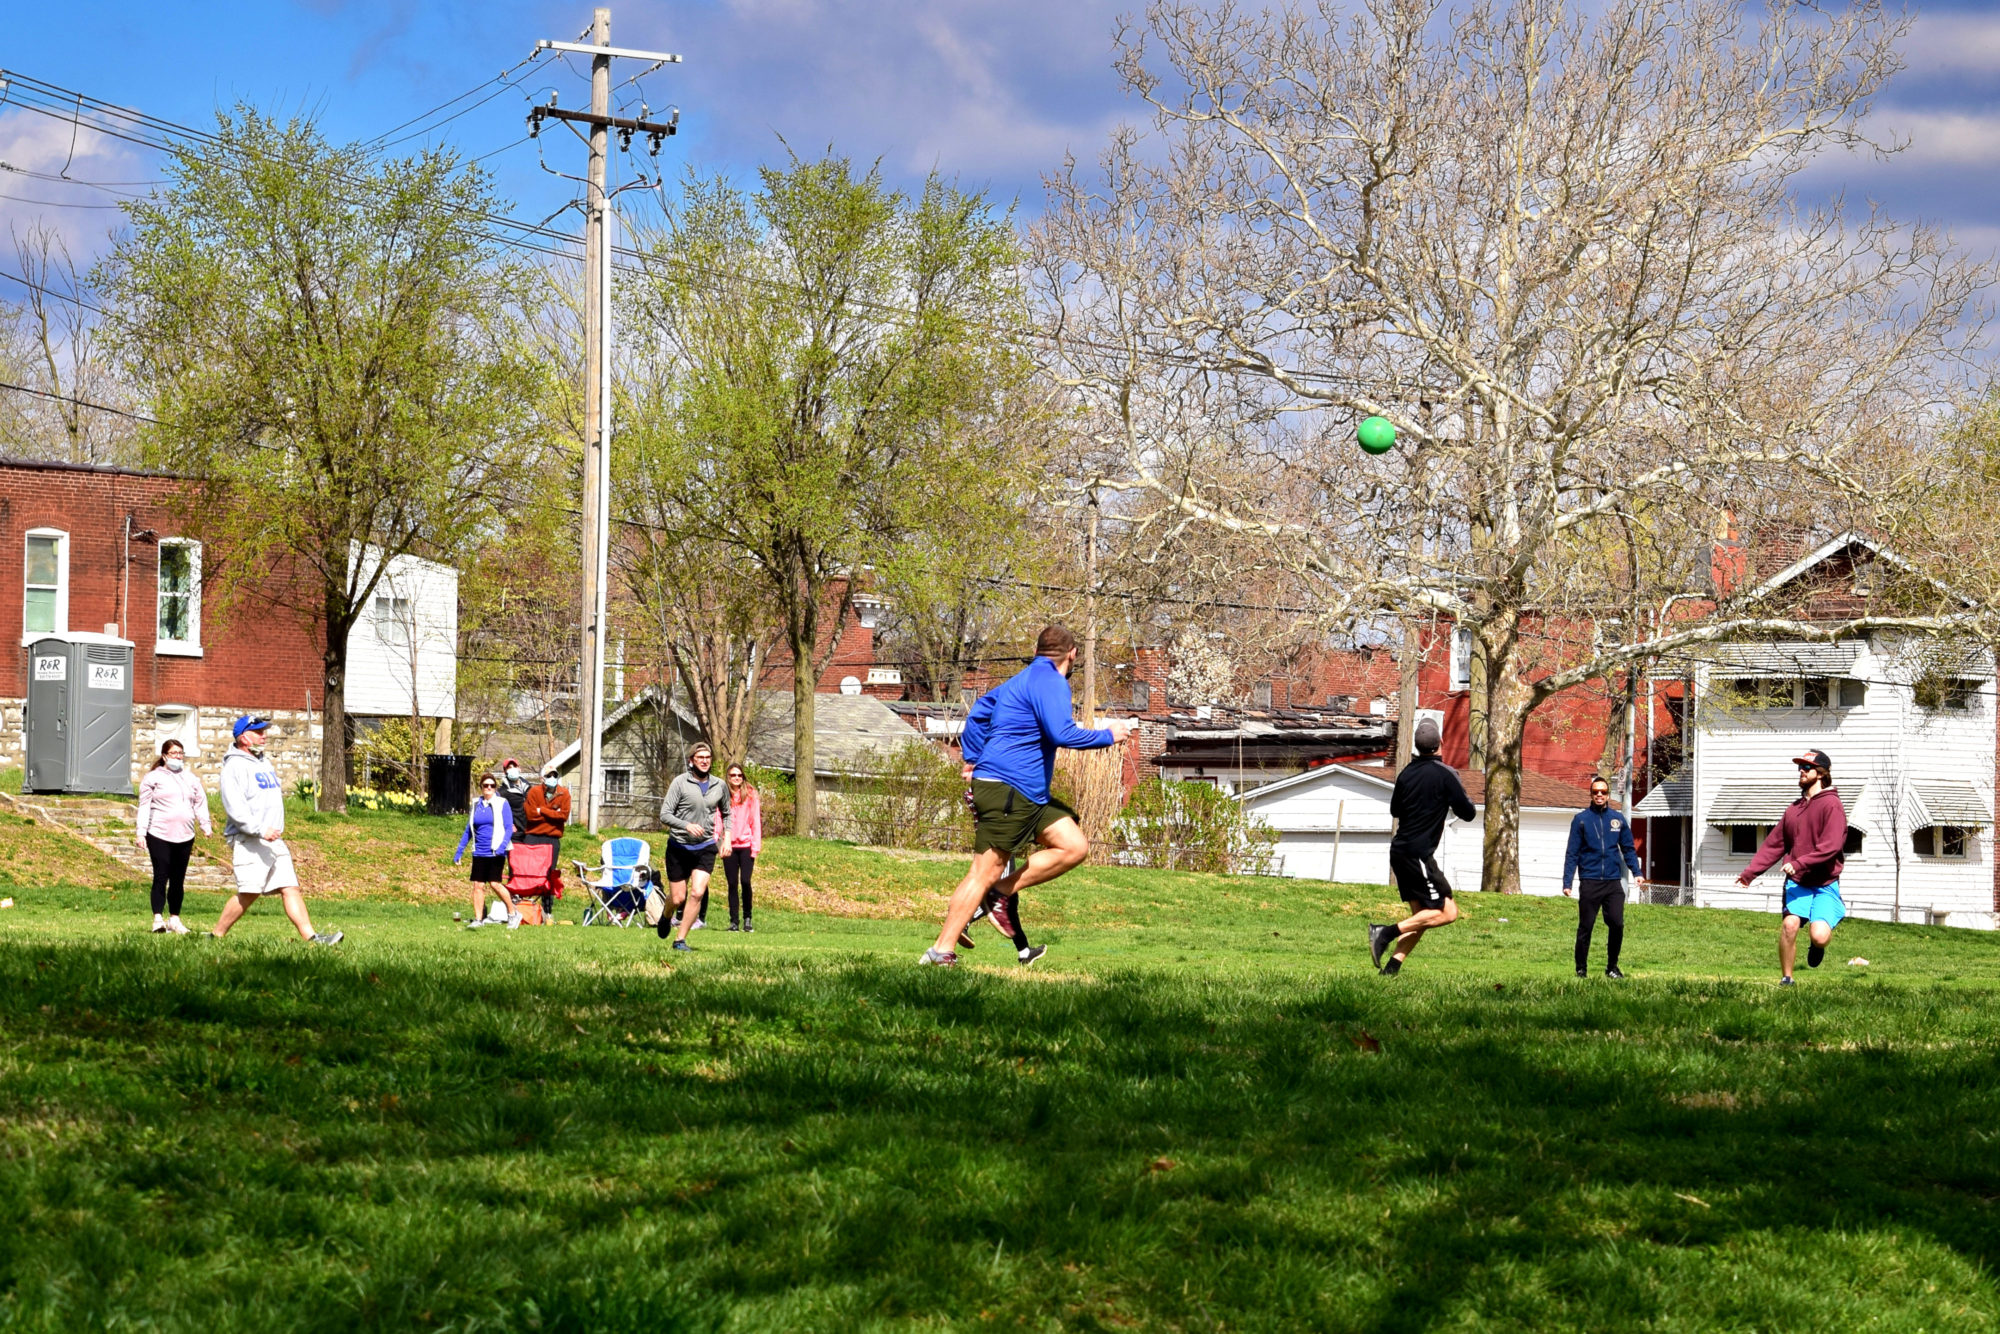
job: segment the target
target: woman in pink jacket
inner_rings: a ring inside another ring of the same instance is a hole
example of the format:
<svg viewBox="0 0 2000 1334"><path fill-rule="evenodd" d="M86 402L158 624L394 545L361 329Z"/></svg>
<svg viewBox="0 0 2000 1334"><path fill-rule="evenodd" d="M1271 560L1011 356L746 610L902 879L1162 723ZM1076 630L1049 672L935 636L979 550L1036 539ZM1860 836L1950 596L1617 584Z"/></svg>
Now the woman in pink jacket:
<svg viewBox="0 0 2000 1334"><path fill-rule="evenodd" d="M198 776L186 765L182 743L171 739L161 746L160 754L140 783L135 837L138 846L148 853L153 871L151 898L154 933L188 934L180 918L185 876L192 850L196 824L206 834L213 833L204 787Z"/></svg>
<svg viewBox="0 0 2000 1334"><path fill-rule="evenodd" d="M752 876L756 854L761 853L762 837L760 804L757 790L747 783L742 765L731 765L726 772L730 801L729 833L723 864L727 884L731 931L752 932Z"/></svg>

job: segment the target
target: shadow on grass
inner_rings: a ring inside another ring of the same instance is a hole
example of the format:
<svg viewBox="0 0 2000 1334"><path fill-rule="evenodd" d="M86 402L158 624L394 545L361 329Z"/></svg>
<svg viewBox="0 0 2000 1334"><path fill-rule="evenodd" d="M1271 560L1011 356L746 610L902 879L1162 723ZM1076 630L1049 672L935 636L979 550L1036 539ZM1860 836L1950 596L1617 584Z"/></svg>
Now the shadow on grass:
<svg viewBox="0 0 2000 1334"><path fill-rule="evenodd" d="M32 1327L148 1321L171 1327L836 1328L907 1319L1248 1328L1623 1327L1670 1313L1686 1328L1867 1320L1977 1328L1994 1323L1996 1070L1989 995L1892 990L1792 996L1749 985L1387 985L1372 977L1308 988L1139 971L1082 983L758 960L597 976L567 965L390 949L336 956L256 943L164 949L147 942L0 948L5 1160L0 1160L0 1285L6 1316Z"/></svg>

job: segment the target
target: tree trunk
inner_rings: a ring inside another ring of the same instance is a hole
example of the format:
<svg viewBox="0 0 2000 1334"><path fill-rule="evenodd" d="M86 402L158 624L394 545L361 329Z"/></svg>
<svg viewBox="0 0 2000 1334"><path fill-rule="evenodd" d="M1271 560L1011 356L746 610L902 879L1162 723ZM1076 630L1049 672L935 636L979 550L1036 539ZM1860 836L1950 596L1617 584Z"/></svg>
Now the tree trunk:
<svg viewBox="0 0 2000 1334"><path fill-rule="evenodd" d="M794 723L795 831L800 836L811 836L816 822L816 796L814 734L815 681L813 676L818 590L808 589L805 607L788 618L793 664Z"/></svg>
<svg viewBox="0 0 2000 1334"><path fill-rule="evenodd" d="M326 629L326 647L323 654L322 699L322 736L316 808L322 812L345 813L347 791L347 717L344 695L347 660L347 624L329 618Z"/></svg>
<svg viewBox="0 0 2000 1334"><path fill-rule="evenodd" d="M1531 690L1521 676L1514 635L1519 622L1515 614L1501 613L1482 627L1483 656L1487 666L1482 769L1485 783L1484 833L1481 889L1487 892L1520 893L1519 815L1523 750L1527 721L1536 703Z"/></svg>

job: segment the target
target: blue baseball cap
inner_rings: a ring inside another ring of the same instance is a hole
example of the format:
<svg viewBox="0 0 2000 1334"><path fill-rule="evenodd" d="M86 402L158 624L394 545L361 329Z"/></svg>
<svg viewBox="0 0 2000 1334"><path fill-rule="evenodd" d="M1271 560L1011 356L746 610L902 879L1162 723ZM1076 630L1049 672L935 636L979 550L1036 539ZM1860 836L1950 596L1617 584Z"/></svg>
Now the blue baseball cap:
<svg viewBox="0 0 2000 1334"><path fill-rule="evenodd" d="M241 738L246 731L262 731L268 729L272 724L269 720L253 715L238 716L233 725L232 732L234 738Z"/></svg>

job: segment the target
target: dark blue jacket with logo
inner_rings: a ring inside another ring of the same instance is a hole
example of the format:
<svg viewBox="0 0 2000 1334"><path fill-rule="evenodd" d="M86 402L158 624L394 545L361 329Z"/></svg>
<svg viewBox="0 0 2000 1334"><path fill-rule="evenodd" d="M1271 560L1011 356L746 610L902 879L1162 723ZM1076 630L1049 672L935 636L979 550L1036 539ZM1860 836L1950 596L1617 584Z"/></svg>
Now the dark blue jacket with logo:
<svg viewBox="0 0 2000 1334"><path fill-rule="evenodd" d="M1629 822L1622 811L1608 805L1601 811L1589 807L1579 811L1573 819L1568 841L1562 887L1570 889L1573 878L1604 880L1621 880L1623 867L1627 865L1636 877L1641 871Z"/></svg>

